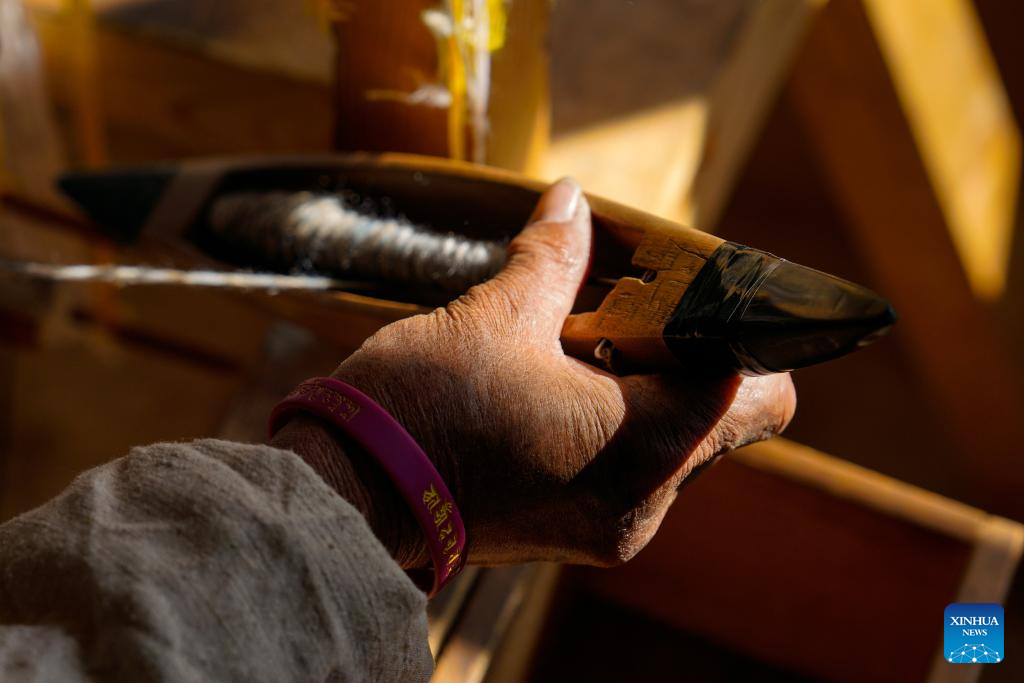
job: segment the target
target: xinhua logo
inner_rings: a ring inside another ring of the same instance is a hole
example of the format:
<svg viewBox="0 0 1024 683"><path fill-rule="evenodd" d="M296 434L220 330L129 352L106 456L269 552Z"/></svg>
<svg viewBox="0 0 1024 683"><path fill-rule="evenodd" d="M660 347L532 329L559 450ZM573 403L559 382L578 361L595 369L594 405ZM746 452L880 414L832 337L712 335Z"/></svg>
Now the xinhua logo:
<svg viewBox="0 0 1024 683"><path fill-rule="evenodd" d="M992 603L953 603L946 607L944 617L944 657L948 663L998 663L1004 659L1004 611L1000 605Z"/></svg>

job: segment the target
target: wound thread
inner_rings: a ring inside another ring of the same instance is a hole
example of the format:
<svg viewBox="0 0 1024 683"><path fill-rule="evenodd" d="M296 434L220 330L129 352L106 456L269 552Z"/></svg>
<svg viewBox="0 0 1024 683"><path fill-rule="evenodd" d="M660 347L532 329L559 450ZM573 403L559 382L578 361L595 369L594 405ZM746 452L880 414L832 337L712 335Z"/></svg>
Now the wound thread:
<svg viewBox="0 0 1024 683"><path fill-rule="evenodd" d="M451 234L442 234L400 219L378 217L358 212L346 206L340 196L307 192L241 192L226 195L215 202L209 214L209 228L213 234L227 245L255 253L277 267L296 272L313 273L335 277L356 277L402 284L435 286L448 292L462 292L496 274L504 264L506 257L505 245L498 242L475 240Z"/></svg>

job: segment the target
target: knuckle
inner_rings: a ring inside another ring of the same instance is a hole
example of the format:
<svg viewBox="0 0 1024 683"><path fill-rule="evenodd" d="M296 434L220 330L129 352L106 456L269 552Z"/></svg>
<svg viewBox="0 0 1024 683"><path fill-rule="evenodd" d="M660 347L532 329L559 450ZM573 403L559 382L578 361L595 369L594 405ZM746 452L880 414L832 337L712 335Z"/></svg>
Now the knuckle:
<svg viewBox="0 0 1024 683"><path fill-rule="evenodd" d="M628 546L619 544L615 538L610 538L605 541L600 542L596 547L592 549L592 565L603 568L610 568L620 566L633 558L639 549L634 550Z"/></svg>
<svg viewBox="0 0 1024 683"><path fill-rule="evenodd" d="M749 429L749 425L729 414L725 414L720 420L705 442L705 451L702 455L701 462L717 455L731 451L753 440L752 435L756 430Z"/></svg>
<svg viewBox="0 0 1024 683"><path fill-rule="evenodd" d="M506 319L513 308L512 304L515 296L515 284L503 279L489 282L486 286L478 286L471 289L443 309L443 316L450 322L460 327L463 331L499 324Z"/></svg>
<svg viewBox="0 0 1024 683"><path fill-rule="evenodd" d="M452 301L442 309L433 311L430 315L435 316L446 324L462 325L469 321L473 318L475 308L477 308L480 297L478 292L473 288L464 293L456 299Z"/></svg>
<svg viewBox="0 0 1024 683"><path fill-rule="evenodd" d="M773 412L761 414L760 419L741 421L728 417L723 420L716 432L716 437L708 454L708 459L733 451L747 445L772 438L778 431L777 420Z"/></svg>
<svg viewBox="0 0 1024 683"><path fill-rule="evenodd" d="M363 357L393 358L423 345L426 340L436 346L451 337L450 333L453 321L445 308L438 308L432 311L397 320L381 328L364 340L356 352Z"/></svg>
<svg viewBox="0 0 1024 683"><path fill-rule="evenodd" d="M531 270L552 266L560 268L568 268L576 265L577 260L563 240L544 234L519 237L510 244L510 259L520 261Z"/></svg>
<svg viewBox="0 0 1024 683"><path fill-rule="evenodd" d="M710 456L734 450L751 443L768 439L782 432L793 418L796 400L792 381L787 374L756 379L758 383L746 391L742 407L729 411L722 416L706 441L706 446Z"/></svg>
<svg viewBox="0 0 1024 683"><path fill-rule="evenodd" d="M770 390L764 392L756 413L750 417L746 431L750 433L744 438L744 443L768 439L784 431L794 416L796 401L795 390L790 375L779 375L771 378Z"/></svg>
<svg viewBox="0 0 1024 683"><path fill-rule="evenodd" d="M603 568L619 566L629 561L646 546L653 534L640 511L634 510L617 518L611 523L603 527L591 547L592 563Z"/></svg>
<svg viewBox="0 0 1024 683"><path fill-rule="evenodd" d="M779 403L780 407L774 433L778 434L783 432L794 418L797 406L797 396L794 384L789 374L786 374L781 388L781 394Z"/></svg>

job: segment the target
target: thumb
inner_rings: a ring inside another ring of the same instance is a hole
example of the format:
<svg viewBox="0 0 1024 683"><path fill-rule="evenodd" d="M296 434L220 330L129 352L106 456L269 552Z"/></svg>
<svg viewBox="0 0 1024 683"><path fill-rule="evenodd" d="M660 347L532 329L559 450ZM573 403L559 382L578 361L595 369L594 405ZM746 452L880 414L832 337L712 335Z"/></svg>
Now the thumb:
<svg viewBox="0 0 1024 683"><path fill-rule="evenodd" d="M591 243L591 225L589 205L578 184L570 178L564 178L553 185L542 195L527 225L509 244L507 264L494 278L481 286L479 294L484 298L501 297L517 321L543 326L543 331L559 334L565 319L569 314L588 269Z"/></svg>

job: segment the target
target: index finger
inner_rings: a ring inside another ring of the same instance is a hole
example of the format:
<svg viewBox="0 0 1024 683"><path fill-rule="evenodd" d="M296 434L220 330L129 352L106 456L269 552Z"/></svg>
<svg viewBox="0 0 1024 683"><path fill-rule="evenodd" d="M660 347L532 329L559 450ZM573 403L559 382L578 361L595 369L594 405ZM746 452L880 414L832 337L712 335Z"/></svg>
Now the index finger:
<svg viewBox="0 0 1024 683"><path fill-rule="evenodd" d="M792 381L788 373L755 377L685 378L661 375L636 376L623 379L626 408L625 426L631 431L636 430L644 446L643 454L633 450L628 470L635 495L641 497L666 484L676 486L695 469L720 454L753 442L769 438L783 431L795 414L796 396Z"/></svg>

